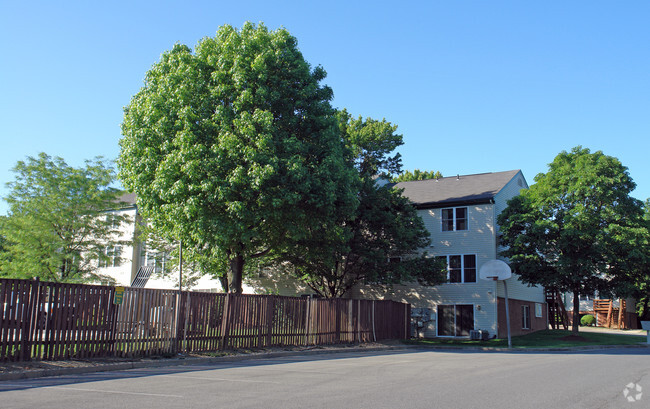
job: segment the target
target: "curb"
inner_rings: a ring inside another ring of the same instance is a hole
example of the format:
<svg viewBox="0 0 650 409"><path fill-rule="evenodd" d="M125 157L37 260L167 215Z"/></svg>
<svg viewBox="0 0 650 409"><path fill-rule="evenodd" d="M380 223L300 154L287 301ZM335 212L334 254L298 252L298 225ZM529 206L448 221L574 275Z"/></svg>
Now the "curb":
<svg viewBox="0 0 650 409"><path fill-rule="evenodd" d="M320 350L283 351L245 355L238 355L234 356L189 358L183 357L168 359L137 361L101 364L94 366L88 366L68 368L58 368L38 369L0 373L0 381L5 381L82 374L87 373L128 370L132 369L153 368L170 366L184 366L201 365L256 360L299 355L322 355L346 352L373 352L411 349L411 346L388 346L386 347L355 347Z"/></svg>
<svg viewBox="0 0 650 409"><path fill-rule="evenodd" d="M650 352L650 345L641 344L639 345L597 345L581 346L567 347L545 348L526 348L480 347L445 346L425 345L410 345L413 347L424 350L441 350L464 351L504 352L515 353L540 352L573 352L597 350L610 349L648 349Z"/></svg>
<svg viewBox="0 0 650 409"><path fill-rule="evenodd" d="M88 373L114 371L121 371L133 369L200 365L257 360L300 355L323 355L350 352L354 353L407 350L432 351L451 351L524 353L533 352L574 352L610 349L646 349L650 352L650 345L601 345L555 348L518 348L476 347L442 346L412 345L407 345L365 348L361 347L340 348L319 350L283 351L255 354L217 357L179 358L154 360L112 363L81 367L67 368L37 369L4 373L0 373L0 381L5 381L81 374Z"/></svg>

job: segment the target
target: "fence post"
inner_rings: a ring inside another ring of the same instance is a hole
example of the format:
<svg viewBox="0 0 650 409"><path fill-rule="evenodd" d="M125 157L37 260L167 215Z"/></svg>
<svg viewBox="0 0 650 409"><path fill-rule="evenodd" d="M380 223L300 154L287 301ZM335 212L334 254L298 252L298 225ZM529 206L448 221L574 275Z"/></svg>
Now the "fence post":
<svg viewBox="0 0 650 409"><path fill-rule="evenodd" d="M360 313L361 299L357 300L357 320L356 324L357 336L357 342L361 344L361 311Z"/></svg>
<svg viewBox="0 0 650 409"><path fill-rule="evenodd" d="M188 351L187 339L188 325L189 317L191 304L190 295L190 291L187 291L187 295L185 305L185 315L183 333L183 344L184 348L183 350L186 354Z"/></svg>
<svg viewBox="0 0 650 409"><path fill-rule="evenodd" d="M224 350L226 346L226 342L228 341L228 336L230 316L230 304L231 294L227 292L224 303L224 307L222 316L221 331L222 331L221 336L221 341L220 350Z"/></svg>
<svg viewBox="0 0 650 409"><path fill-rule="evenodd" d="M338 344L340 341L341 324L340 320L341 310L342 310L341 305L342 300L336 299L335 299L328 303L334 302L335 320L335 340ZM330 309L330 315L331 313L331 307Z"/></svg>
<svg viewBox="0 0 650 409"><path fill-rule="evenodd" d="M376 342L377 340L376 336L375 323L375 300L372 300L372 326L373 338L373 342Z"/></svg>
<svg viewBox="0 0 650 409"><path fill-rule="evenodd" d="M28 302L26 306L27 307L23 314L23 321L21 327L21 341L20 356L19 360L28 361L31 359L32 333L32 323L37 315L35 308L37 304L35 300L38 296L38 289L40 285L40 281L36 277L35 281L29 281L26 289L24 289L27 296ZM36 286L36 290L34 290L34 286Z"/></svg>
<svg viewBox="0 0 650 409"><path fill-rule="evenodd" d="M117 357L117 329L118 321L120 317L120 313L121 305L114 304L115 291L115 287L111 287L109 290L108 307L108 324L110 327L108 337L108 341L112 355Z"/></svg>
<svg viewBox="0 0 650 409"><path fill-rule="evenodd" d="M275 296L270 296L267 300L267 343L267 347L272 345L272 340L273 322L275 303Z"/></svg>
<svg viewBox="0 0 650 409"><path fill-rule="evenodd" d="M409 310L408 306L410 306L410 304L403 306L405 315L404 335L403 339L407 339L411 337L409 335L410 321Z"/></svg>
<svg viewBox="0 0 650 409"><path fill-rule="evenodd" d="M305 341L304 345L306 346L308 345L309 333L310 315L311 307L310 309L311 303L311 297L310 295L307 299L306 304L306 309L305 330Z"/></svg>

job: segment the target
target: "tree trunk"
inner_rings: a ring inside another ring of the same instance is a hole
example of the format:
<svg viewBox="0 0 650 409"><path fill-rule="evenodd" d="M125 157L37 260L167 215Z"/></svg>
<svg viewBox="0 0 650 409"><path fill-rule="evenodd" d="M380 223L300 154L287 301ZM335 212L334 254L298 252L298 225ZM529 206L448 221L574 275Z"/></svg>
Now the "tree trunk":
<svg viewBox="0 0 650 409"><path fill-rule="evenodd" d="M218 276L221 286L224 292L227 292L229 289L229 285L228 274L227 272L222 275Z"/></svg>
<svg viewBox="0 0 650 409"><path fill-rule="evenodd" d="M580 307L579 292L578 290L573 290L573 308L572 331L572 335L579 335L580 314L579 307Z"/></svg>
<svg viewBox="0 0 650 409"><path fill-rule="evenodd" d="M244 263L244 259L241 253L237 253L233 256L231 256L230 263L230 267L232 275L232 280L230 284L230 292L236 294L240 294L243 292L242 287L243 271Z"/></svg>

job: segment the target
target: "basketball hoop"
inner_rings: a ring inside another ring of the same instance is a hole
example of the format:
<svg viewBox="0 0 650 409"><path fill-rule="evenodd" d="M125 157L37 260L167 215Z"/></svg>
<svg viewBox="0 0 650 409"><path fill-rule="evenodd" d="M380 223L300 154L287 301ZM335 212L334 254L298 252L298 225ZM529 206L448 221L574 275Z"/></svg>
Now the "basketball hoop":
<svg viewBox="0 0 650 409"><path fill-rule="evenodd" d="M511 339L510 323L509 314L509 304L506 280L512 277L512 273L510 267L504 262L500 260L490 260L482 265L479 271L479 277L484 280L493 281L503 281L505 297L506 319L508 342L508 347L512 348Z"/></svg>

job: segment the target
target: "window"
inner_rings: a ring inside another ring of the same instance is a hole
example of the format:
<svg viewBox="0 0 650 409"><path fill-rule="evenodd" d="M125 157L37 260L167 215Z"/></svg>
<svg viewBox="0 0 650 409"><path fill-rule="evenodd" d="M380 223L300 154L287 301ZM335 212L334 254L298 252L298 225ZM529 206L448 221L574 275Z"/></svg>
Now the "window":
<svg viewBox="0 0 650 409"><path fill-rule="evenodd" d="M469 331L474 329L474 317L473 313L474 309L474 305L438 305L438 336L469 336Z"/></svg>
<svg viewBox="0 0 650 409"><path fill-rule="evenodd" d="M530 329L530 309L529 305L522 305L522 329Z"/></svg>
<svg viewBox="0 0 650 409"><path fill-rule="evenodd" d="M103 253L104 257L100 258L99 263L99 267L118 267L120 264L122 250L122 246L108 246L104 248Z"/></svg>
<svg viewBox="0 0 650 409"><path fill-rule="evenodd" d="M115 214L111 213L107 213L106 216L106 222L108 226L112 229L118 229L120 226L120 222L119 217Z"/></svg>
<svg viewBox="0 0 650 409"><path fill-rule="evenodd" d="M449 283L472 283L476 282L476 255L450 255L448 256L440 256L441 259L446 262L447 266Z"/></svg>
<svg viewBox="0 0 650 409"><path fill-rule="evenodd" d="M442 231L457 231L468 230L468 207L460 207L458 208L454 208L442 209Z"/></svg>
<svg viewBox="0 0 650 409"><path fill-rule="evenodd" d="M142 260L142 265L145 266L154 267L154 271L157 273L167 273L170 267L169 264L169 256L166 252L160 251L155 251L147 248L144 252Z"/></svg>
<svg viewBox="0 0 650 409"><path fill-rule="evenodd" d="M542 309L542 304L540 303L536 303L535 306L535 315L537 318L541 318L543 316Z"/></svg>

